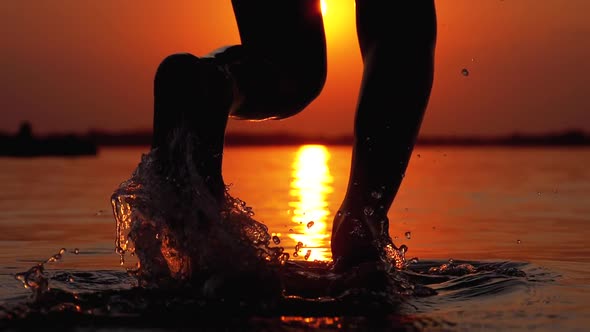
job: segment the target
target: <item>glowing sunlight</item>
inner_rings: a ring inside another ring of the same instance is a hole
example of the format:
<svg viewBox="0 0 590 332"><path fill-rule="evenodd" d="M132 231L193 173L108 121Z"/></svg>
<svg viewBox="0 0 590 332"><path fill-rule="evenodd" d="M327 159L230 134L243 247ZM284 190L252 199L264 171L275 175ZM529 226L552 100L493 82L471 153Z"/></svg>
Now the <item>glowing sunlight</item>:
<svg viewBox="0 0 590 332"><path fill-rule="evenodd" d="M293 164L293 172L291 184L290 196L295 199L288 204L293 209L292 222L296 225L292 226L293 232L288 235L297 243L301 242L302 246L297 246L296 251L295 259L306 259L310 261L331 259L330 247L329 243L330 235L326 221L329 214L327 197L333 190L332 186L333 178L329 171L328 162L330 155L328 149L322 145L305 145L300 147Z"/></svg>
<svg viewBox="0 0 590 332"><path fill-rule="evenodd" d="M321 0L320 4L321 6L321 11L323 15L326 15L328 9L326 0Z"/></svg>

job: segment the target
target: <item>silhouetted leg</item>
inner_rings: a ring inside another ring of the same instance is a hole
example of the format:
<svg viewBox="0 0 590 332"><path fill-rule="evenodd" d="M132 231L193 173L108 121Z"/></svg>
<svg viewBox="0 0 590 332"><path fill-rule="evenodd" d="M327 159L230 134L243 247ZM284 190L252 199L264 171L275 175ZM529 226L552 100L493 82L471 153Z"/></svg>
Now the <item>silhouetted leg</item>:
<svg viewBox="0 0 590 332"><path fill-rule="evenodd" d="M186 141L187 134L192 134L192 156L197 170L203 178L215 197L222 198L225 192L225 188L221 173L222 154L224 139L224 132L226 127L229 109L232 101L232 87L223 71L209 60L200 59L190 54L176 54L168 57L159 65L154 82L154 112L152 148L157 148L162 156L169 154L172 140Z"/></svg>
<svg viewBox="0 0 590 332"><path fill-rule="evenodd" d="M232 0L242 44L219 49L202 58L189 54L176 54L168 57L160 65L156 74L154 89L154 135L152 147L165 151L175 133L187 132L195 136L199 144L195 147L193 155L199 172L207 181L213 193L221 199L225 189L221 173L223 144L228 115L237 119L254 120L282 119L293 115L304 109L320 92L324 84L326 75L326 46L319 0Z"/></svg>
<svg viewBox="0 0 590 332"><path fill-rule="evenodd" d="M389 242L387 213L400 186L413 149L430 95L433 79L436 32L436 14L433 0L405 1L356 0L357 30L364 66L364 71L355 120L355 136L349 183L345 197L334 221L331 246L334 259L340 261L338 265L345 267L367 261L378 260L382 253L381 246Z"/></svg>

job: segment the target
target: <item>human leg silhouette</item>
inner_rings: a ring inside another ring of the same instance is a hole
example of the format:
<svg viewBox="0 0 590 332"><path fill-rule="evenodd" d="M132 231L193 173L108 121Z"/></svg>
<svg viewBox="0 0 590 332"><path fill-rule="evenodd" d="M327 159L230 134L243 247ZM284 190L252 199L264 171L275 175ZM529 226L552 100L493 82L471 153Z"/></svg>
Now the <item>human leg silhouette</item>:
<svg viewBox="0 0 590 332"><path fill-rule="evenodd" d="M364 69L354 125L354 142L349 181L345 197L333 222L331 247L336 269L346 268L363 262L379 260L383 253L383 245L391 244L387 214L402 182L419 130L429 98L433 80L436 33L436 17L434 0L392 1L356 0L356 15L357 33Z"/></svg>
<svg viewBox="0 0 590 332"><path fill-rule="evenodd" d="M221 200L226 192L221 172L224 137L228 117L247 120L264 120L285 118L300 112L320 93L326 78L326 44L319 0L232 0L234 12L238 26L242 44L222 48L200 58L188 53L175 54L164 59L158 68L154 83L154 111L152 147L165 154L176 132L182 131L193 135L197 141L193 154L198 172L203 177L214 196Z"/></svg>

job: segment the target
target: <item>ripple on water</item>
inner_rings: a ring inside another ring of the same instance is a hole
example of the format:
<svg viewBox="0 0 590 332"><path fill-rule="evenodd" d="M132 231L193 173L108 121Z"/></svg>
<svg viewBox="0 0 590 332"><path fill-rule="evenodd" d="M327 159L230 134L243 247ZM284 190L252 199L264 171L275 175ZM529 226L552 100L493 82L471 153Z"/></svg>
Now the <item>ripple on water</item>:
<svg viewBox="0 0 590 332"><path fill-rule="evenodd" d="M531 275L522 270L527 264L508 262L485 263L477 262L405 260L406 246L395 247L391 241L383 241L385 256L382 262L364 264L342 273L333 273L332 262L291 261L278 241L272 237L265 225L253 219L254 212L246 203L226 193L225 202L221 205L212 198L194 167L190 152L193 141L189 139L176 141L166 155L153 151L144 156L130 179L122 183L112 196L113 210L117 220L116 248L127 271L47 271L46 264L58 264L64 255L77 255L81 249L67 250L63 248L46 260L15 276L33 293L29 300L5 304L0 310L3 325L30 325L40 322L58 321L62 324L124 327L159 326L166 327L203 325L221 312L225 314L223 321L214 318L211 324L224 326L245 323L293 326L314 324L334 328L359 325L356 315L368 315L376 320L365 324L400 326L407 330L433 326L444 327L451 324L442 320L412 318L408 313L432 303L448 303L506 293L531 284ZM136 255L140 266L126 266L125 256ZM297 245L295 253L309 256Z"/></svg>

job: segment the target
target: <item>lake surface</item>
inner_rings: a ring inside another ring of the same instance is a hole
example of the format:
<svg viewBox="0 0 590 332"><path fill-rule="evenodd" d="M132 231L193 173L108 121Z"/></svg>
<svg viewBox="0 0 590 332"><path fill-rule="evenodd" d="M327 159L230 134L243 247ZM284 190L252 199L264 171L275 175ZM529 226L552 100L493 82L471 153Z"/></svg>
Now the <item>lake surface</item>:
<svg viewBox="0 0 590 332"><path fill-rule="evenodd" d="M405 244L409 249L407 256L420 258L417 267L438 266L450 260L478 265L491 263L522 271L527 276L503 278L481 274L431 282L438 295L413 300L390 326L399 330L492 331L519 330L548 331L587 331L590 318L590 148L506 148L416 147L402 186L389 214L391 235L397 245ZM31 292L14 276L66 248L62 259L46 265L47 270L57 275L48 285L90 293L129 288L131 283L114 250L115 226L109 195L129 177L148 148L132 148L103 148L96 157L66 158L0 159L0 301L5 305L27 300ZM255 212L254 219L264 223L289 251L299 242L304 242L308 260L330 260L329 240L332 220L344 195L348 176L351 151L347 146L304 145L281 147L228 147L224 155L224 176L231 195L245 201ZM363 323L351 322L345 317L286 316L278 317L273 328L287 329L322 327L326 329L343 327L363 329ZM304 254L291 260L305 261Z"/></svg>

